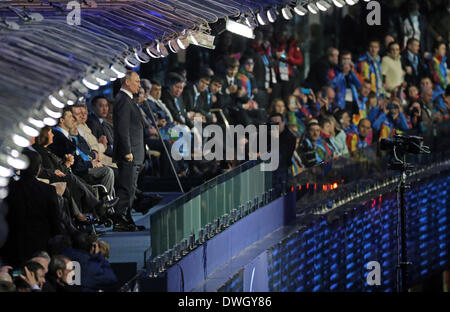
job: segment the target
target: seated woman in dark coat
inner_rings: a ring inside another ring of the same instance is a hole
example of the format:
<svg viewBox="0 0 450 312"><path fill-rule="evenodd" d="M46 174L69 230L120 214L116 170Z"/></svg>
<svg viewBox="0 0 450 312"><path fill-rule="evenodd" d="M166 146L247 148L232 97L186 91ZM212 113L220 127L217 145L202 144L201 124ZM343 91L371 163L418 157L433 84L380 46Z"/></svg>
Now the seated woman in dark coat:
<svg viewBox="0 0 450 312"><path fill-rule="evenodd" d="M68 199L71 206L73 215L81 222L86 221L87 219L82 212L92 212L95 210L98 215L102 216L108 205L95 197L89 186L78 177L72 173L71 168L73 164L73 156L69 155L63 160L57 156L49 149L47 147L53 143L53 135L51 127L47 126L41 130L40 135L36 138L36 142L32 147L42 156L42 168L38 178L50 180L50 183L59 182L66 182L67 184L66 192L64 193L64 197Z"/></svg>

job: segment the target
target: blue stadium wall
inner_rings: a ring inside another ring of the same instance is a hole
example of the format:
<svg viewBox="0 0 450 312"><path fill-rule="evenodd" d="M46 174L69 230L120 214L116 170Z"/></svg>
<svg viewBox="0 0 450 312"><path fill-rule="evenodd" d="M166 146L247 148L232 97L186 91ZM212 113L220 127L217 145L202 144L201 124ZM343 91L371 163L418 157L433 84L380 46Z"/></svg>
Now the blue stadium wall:
<svg viewBox="0 0 450 312"><path fill-rule="evenodd" d="M294 233L266 251L263 255L267 259L252 267L258 267L256 274L267 278L254 283L254 268L250 283L247 267L242 268L227 282L218 291L249 291L266 290L279 292L292 291L396 291L397 239L396 233L397 223L397 207L396 194L392 192L381 195L336 216L331 221L324 216L319 217L305 228ZM435 274L449 268L450 226L450 203L449 196L450 176L440 177L419 181L406 195L407 213L408 260L413 263L408 267L408 277L409 285L413 285L425 280ZM381 286L368 286L366 278L369 271L365 265L371 261L378 261L381 266Z"/></svg>

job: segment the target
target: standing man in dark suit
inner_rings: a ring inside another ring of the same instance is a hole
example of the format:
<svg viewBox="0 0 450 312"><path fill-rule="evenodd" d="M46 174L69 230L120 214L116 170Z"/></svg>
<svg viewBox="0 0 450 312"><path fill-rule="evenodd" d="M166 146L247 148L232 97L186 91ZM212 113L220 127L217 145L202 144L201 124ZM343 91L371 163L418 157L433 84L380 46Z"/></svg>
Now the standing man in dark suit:
<svg viewBox="0 0 450 312"><path fill-rule="evenodd" d="M97 139L101 143L106 146L105 155L112 156L113 150L113 127L106 119L109 113L109 109L108 100L103 96L97 96L93 98L91 103L91 107L93 111L89 116L86 125L91 129L92 133Z"/></svg>
<svg viewBox="0 0 450 312"><path fill-rule="evenodd" d="M121 88L115 99L113 116L114 134L113 161L117 163L119 172L119 179L117 187L117 194L119 198L119 202L116 208L117 213L114 222L114 231L134 231L138 230L131 217L131 211L137 186L137 180L145 158L144 137L144 126L141 113L137 105L133 99L133 95L138 94L140 87L140 76L135 72L129 70L123 80Z"/></svg>

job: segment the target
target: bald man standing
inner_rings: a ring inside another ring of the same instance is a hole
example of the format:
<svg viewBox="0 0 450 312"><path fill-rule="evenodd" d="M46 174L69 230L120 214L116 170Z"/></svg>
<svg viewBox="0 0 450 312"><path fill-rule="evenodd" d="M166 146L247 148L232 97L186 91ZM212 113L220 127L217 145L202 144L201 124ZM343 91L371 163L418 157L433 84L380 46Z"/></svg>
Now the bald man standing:
<svg viewBox="0 0 450 312"><path fill-rule="evenodd" d="M140 86L140 77L135 71L128 71L126 75L123 79L121 88L115 99L113 114L114 134L113 157L113 161L117 163L119 174L117 192L119 199L116 209L116 215L114 219L114 226L113 231L124 232L142 230L132 221L131 212L137 186L137 180L145 158L144 137L144 126L139 108L132 97L139 92Z"/></svg>

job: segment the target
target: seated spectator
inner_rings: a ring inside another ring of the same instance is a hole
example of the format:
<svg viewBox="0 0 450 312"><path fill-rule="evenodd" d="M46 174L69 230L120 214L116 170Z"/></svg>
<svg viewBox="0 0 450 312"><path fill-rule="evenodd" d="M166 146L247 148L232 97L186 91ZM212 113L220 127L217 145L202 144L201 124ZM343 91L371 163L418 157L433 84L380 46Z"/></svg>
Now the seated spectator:
<svg viewBox="0 0 450 312"><path fill-rule="evenodd" d="M273 100L267 110L267 113L269 116L276 113L281 114L283 117L283 121L286 123L287 118L286 117L287 113L286 106L284 102L281 98L277 98Z"/></svg>
<svg viewBox="0 0 450 312"><path fill-rule="evenodd" d="M103 257L107 260L109 259L110 251L110 247L108 243L104 241L98 241L99 250Z"/></svg>
<svg viewBox="0 0 450 312"><path fill-rule="evenodd" d="M145 122L145 130L144 137L145 143L150 150L154 150L159 152L161 156L159 158L159 174L162 176L170 176L174 174L170 165L170 161L168 157L170 157L164 148L163 144L159 138L159 134L156 127L163 124L156 120L156 124L152 122L152 117L156 117L153 113L153 108L151 113L148 108L148 107L144 102L144 89L140 87L139 93L135 100L139 107L141 111L143 118ZM163 137L167 150L170 153L172 146L169 140ZM154 102L153 105L157 105ZM176 165L175 161L173 165ZM174 166L177 168L179 166ZM157 87L155 84L155 88Z"/></svg>
<svg viewBox="0 0 450 312"><path fill-rule="evenodd" d="M69 248L63 251L63 254L73 261L76 261L80 263L81 282L82 291L86 291L113 290L117 288L117 278L114 273L109 262L104 258L100 252L96 236L81 233L74 237L73 244L73 248Z"/></svg>
<svg viewBox="0 0 450 312"><path fill-rule="evenodd" d="M204 123L212 123L213 121L212 115L209 110L210 108L210 99L211 95L209 93L208 88L211 81L211 77L205 72L200 75L200 77L197 82L187 86L183 91L183 101L186 107L187 112L189 118L193 121L195 117L200 117Z"/></svg>
<svg viewBox="0 0 450 312"><path fill-rule="evenodd" d="M315 122L310 122L307 126L306 135L305 139L300 144L301 158L304 165L308 168L321 163L327 159L332 153L332 147L325 142L321 140L320 134L321 130L319 123Z"/></svg>
<svg viewBox="0 0 450 312"><path fill-rule="evenodd" d="M46 251L41 251L34 253L31 259L30 260L38 263L42 265L46 275L48 271L49 262L50 264L51 259L49 255Z"/></svg>
<svg viewBox="0 0 450 312"><path fill-rule="evenodd" d="M98 154L98 158L101 163L112 168L117 168L116 164L112 162L112 157L106 155L105 152L108 146L106 137L101 137L100 141L98 141L96 135L95 137L88 125L86 124L88 117L88 112L86 104L77 104L72 107L72 113L76 120L77 124L78 133L86 140L88 144L90 149Z"/></svg>
<svg viewBox="0 0 450 312"><path fill-rule="evenodd" d="M373 128L380 132L379 140L392 137L397 134L400 134L405 131L409 130L409 126L406 118L403 113L403 109L400 100L397 98L392 100L390 104L387 105L388 113L381 113L380 115L374 123Z"/></svg>
<svg viewBox="0 0 450 312"><path fill-rule="evenodd" d="M83 181L71 172L71 167L73 163L73 156L64 161L56 155L48 148L53 142L53 134L52 130L48 125L41 129L40 135L37 138L33 148L39 153L42 158L42 166L39 177L47 179L52 183L57 182L66 182L67 186L65 195L69 196L69 199L75 202L73 214L77 219L78 221L85 222L87 219L83 212L94 212L99 216L103 216L107 210L115 205L117 201L117 198L104 202L96 198L89 186Z"/></svg>
<svg viewBox="0 0 450 312"><path fill-rule="evenodd" d="M346 135L345 131L342 130L340 125L336 120L333 115L329 115L331 116L324 117L330 121L330 124L329 131L328 133L324 127L324 131L326 134L330 135L330 142L333 147L336 156L340 156L349 154L348 149L346 142Z"/></svg>
<svg viewBox="0 0 450 312"><path fill-rule="evenodd" d="M377 101L376 95L374 92L370 92L368 98L366 108L367 113L367 117L371 122L373 124L383 110L381 107L384 102L384 99L379 99L381 100ZM380 105L377 104L380 103Z"/></svg>
<svg viewBox="0 0 450 312"><path fill-rule="evenodd" d="M439 42L434 45L433 51L433 57L429 64L431 75L433 79L434 84L440 86L444 91L448 84L448 75L446 51L446 44L443 42Z"/></svg>
<svg viewBox="0 0 450 312"><path fill-rule="evenodd" d="M291 159L291 165L289 169L291 171L289 172L290 176L294 177L303 172L305 167L302 162L301 158L298 152L296 151L298 150L300 145L301 139L300 135L299 134L294 132L296 139L295 149Z"/></svg>
<svg viewBox="0 0 450 312"><path fill-rule="evenodd" d="M326 52L326 56L318 60L316 63L312 64L311 69L305 82L305 86L310 88L315 91L319 90L323 86L328 84L338 75L339 69L338 67L339 63L339 50L333 47L329 47Z"/></svg>
<svg viewBox="0 0 450 312"><path fill-rule="evenodd" d="M326 160L333 158L336 154L333 145L330 140L332 132L332 123L330 119L325 115L323 115L319 120L319 125L321 128L320 137L318 141L325 149L323 151L319 152L319 157L320 155L322 159L328 159Z"/></svg>
<svg viewBox="0 0 450 312"><path fill-rule="evenodd" d="M352 60L352 53L349 51L343 51L341 54L341 60L340 67L338 73L335 78L327 83L332 87L336 94L336 99L335 104L337 107L333 107L333 112L335 112L338 107L341 109L346 109L348 103L352 103L358 96L358 91L361 86L360 78L357 72L356 73L356 68Z"/></svg>
<svg viewBox="0 0 450 312"><path fill-rule="evenodd" d="M231 97L225 94L223 94L222 90L224 82L221 78L217 76L212 76L210 86L209 88L211 97L211 108L216 108L221 109L228 123L232 121L231 109L232 101ZM218 123L224 123L223 119L222 121ZM215 116L217 117L217 113Z"/></svg>
<svg viewBox="0 0 450 312"><path fill-rule="evenodd" d="M91 130L93 135L97 138L98 142L106 146L105 155L112 157L113 145L113 126L109 122L105 120L108 116L109 110L108 100L102 96L97 96L92 99L91 105L92 111L87 120L86 124Z"/></svg>
<svg viewBox="0 0 450 312"><path fill-rule="evenodd" d="M52 236L63 233L64 227L64 223L61 214L61 208L55 188L36 179L39 173L42 161L40 155L36 152L26 149L22 153L29 158L29 166L26 170L21 170L20 179L9 184L9 195L5 200L9 208L6 219L9 227L9 232L7 240L1 251L2 258L10 265L17 266L30 258L35 252L47 249L47 242Z"/></svg>
<svg viewBox="0 0 450 312"><path fill-rule="evenodd" d="M359 58L358 63L358 71L362 79L369 81L371 86L370 90L376 93L377 97L385 95L385 90L384 90L382 74L381 63L381 59L379 55L380 46L380 42L377 40L370 40L368 50L365 55Z"/></svg>
<svg viewBox="0 0 450 312"><path fill-rule="evenodd" d="M422 110L421 106L420 101L413 101L409 107L408 111L409 113L409 120L411 125L412 133L416 135L420 135L424 133L424 128L422 120Z"/></svg>
<svg viewBox="0 0 450 312"><path fill-rule="evenodd" d="M255 125L262 124L265 120L264 112L259 109L259 105L254 99L255 94L258 92L254 78L253 73L254 66L254 62L252 58L248 57L249 58L242 58L240 62L241 66L237 75L236 74L236 78L240 83L240 87L238 91L238 96L240 100L245 99L245 100L241 107L245 112L247 116L247 122Z"/></svg>
<svg viewBox="0 0 450 312"><path fill-rule="evenodd" d="M167 76L167 88L163 91L161 99L167 106L170 112L174 119L175 123L188 126L189 128L193 128L193 124L190 119L187 113L186 107L183 101L182 95L185 85L185 81L183 77L178 74L174 73L169 73Z"/></svg>
<svg viewBox="0 0 450 312"><path fill-rule="evenodd" d="M42 290L45 292L76 292L81 291L81 287L75 285L71 285L73 276L74 266L70 259L63 255L55 255L51 260L49 267L48 273L46 277L47 282L44 285Z"/></svg>
<svg viewBox="0 0 450 312"><path fill-rule="evenodd" d="M370 133L372 129L370 120L366 118L363 119L361 119L358 125L358 131L355 133L349 133L348 132L346 141L349 152L354 152L358 150L363 149L367 147L372 143L370 139L369 134Z"/></svg>
<svg viewBox="0 0 450 312"><path fill-rule="evenodd" d="M443 116L439 108L434 105L433 100L433 95L434 93L431 87L427 86L422 89L420 96L420 100L422 115L423 125L425 131L430 128L435 123L441 122L443 120Z"/></svg>
<svg viewBox="0 0 450 312"><path fill-rule="evenodd" d="M408 102L414 101L419 99L419 90L417 86L415 85L408 85L406 89L406 98Z"/></svg>
<svg viewBox="0 0 450 312"><path fill-rule="evenodd" d="M359 90L358 97L357 97L354 102L358 105L353 109L353 116L352 121L355 125L359 124L360 119L368 117L367 116L367 103L369 96L370 92L376 93L373 91L371 91L371 84L370 80L367 80L367 79L362 82L361 87Z"/></svg>
<svg viewBox="0 0 450 312"><path fill-rule="evenodd" d="M46 282L45 275L45 270L40 263L29 261L22 266L20 268L23 273L14 279L15 284L18 292L38 292L42 291L43 286Z"/></svg>
<svg viewBox="0 0 450 312"><path fill-rule="evenodd" d="M296 95L295 96L296 92L294 90L294 94L288 97L289 102L287 116L287 120L288 126L293 128L301 137L304 133L306 129L305 122L312 117L309 112L305 107L301 105Z"/></svg>
<svg viewBox="0 0 450 312"><path fill-rule="evenodd" d="M76 127L75 120L71 111L71 107L66 107L63 111L63 115L59 120L58 126L54 127L54 142L50 145L48 147L54 154L63 159L67 159L74 158L74 162L71 168L74 173L82 178L89 184L101 184L105 186L109 195L113 198L114 188L114 173L112 169L101 164L101 162L84 153L79 147L75 141L70 135L70 131Z"/></svg>
<svg viewBox="0 0 450 312"><path fill-rule="evenodd" d="M346 134L347 135L348 133L357 132L357 127L351 122L351 118L349 112L345 110L341 110L335 113L336 119L342 129Z"/></svg>
<svg viewBox="0 0 450 312"><path fill-rule="evenodd" d="M8 270L12 267L8 266L2 266L4 267L0 267L0 293L5 292L14 292L16 291L16 287L13 281L13 279L8 272Z"/></svg>
<svg viewBox="0 0 450 312"><path fill-rule="evenodd" d="M420 42L416 39L412 38L407 41L407 49L402 53L401 58L402 66L406 73L405 80L408 84L413 85L419 85L420 79L428 74L428 67L425 62L424 58L420 54Z"/></svg>
<svg viewBox="0 0 450 312"><path fill-rule="evenodd" d="M161 100L162 88L161 84L157 81L151 81L151 88L149 94L145 100L150 103L150 107L155 115L155 117L159 123L158 127L163 127L167 124L171 124L175 121L170 111L165 103Z"/></svg>

